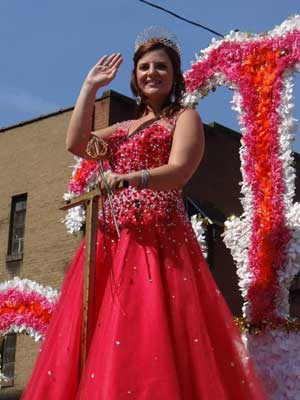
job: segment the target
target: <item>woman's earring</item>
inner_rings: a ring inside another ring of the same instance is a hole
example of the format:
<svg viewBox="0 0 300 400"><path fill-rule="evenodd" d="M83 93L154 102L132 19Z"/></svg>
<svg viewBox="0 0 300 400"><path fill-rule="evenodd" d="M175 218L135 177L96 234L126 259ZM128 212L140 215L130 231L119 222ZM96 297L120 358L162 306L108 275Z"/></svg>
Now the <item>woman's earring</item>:
<svg viewBox="0 0 300 400"><path fill-rule="evenodd" d="M175 91L176 87L177 86L173 85L172 91L170 95L170 101L173 105L175 103L176 99Z"/></svg>
<svg viewBox="0 0 300 400"><path fill-rule="evenodd" d="M140 95L137 95L136 98L136 102L137 106L140 106L141 104L141 100L142 100Z"/></svg>

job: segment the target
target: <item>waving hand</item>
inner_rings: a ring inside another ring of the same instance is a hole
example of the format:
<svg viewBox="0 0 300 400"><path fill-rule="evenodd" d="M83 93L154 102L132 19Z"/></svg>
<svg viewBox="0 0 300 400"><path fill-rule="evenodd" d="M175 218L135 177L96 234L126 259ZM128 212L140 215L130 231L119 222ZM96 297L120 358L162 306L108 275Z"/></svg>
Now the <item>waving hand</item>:
<svg viewBox="0 0 300 400"><path fill-rule="evenodd" d="M108 56L104 55L98 62L90 71L87 76L86 81L90 83L94 88L98 89L109 84L115 77L119 67L123 60L121 53L114 53Z"/></svg>

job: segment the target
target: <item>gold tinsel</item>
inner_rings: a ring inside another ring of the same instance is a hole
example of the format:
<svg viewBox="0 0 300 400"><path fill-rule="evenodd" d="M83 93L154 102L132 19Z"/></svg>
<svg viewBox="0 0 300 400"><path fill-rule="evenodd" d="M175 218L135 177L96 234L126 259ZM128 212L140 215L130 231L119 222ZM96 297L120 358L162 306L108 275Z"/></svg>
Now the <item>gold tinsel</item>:
<svg viewBox="0 0 300 400"><path fill-rule="evenodd" d="M263 320L258 323L252 323L244 318L242 317L235 317L234 320L239 329L243 332L255 335L263 334L267 330L285 330L288 332L300 332L300 318L283 318L279 317L273 319Z"/></svg>

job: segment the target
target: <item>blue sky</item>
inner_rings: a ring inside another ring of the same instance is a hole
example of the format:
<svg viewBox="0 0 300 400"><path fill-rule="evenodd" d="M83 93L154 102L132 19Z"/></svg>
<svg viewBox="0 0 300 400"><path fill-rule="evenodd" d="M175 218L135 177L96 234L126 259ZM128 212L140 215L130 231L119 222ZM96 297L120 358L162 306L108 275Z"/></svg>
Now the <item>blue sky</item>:
<svg viewBox="0 0 300 400"><path fill-rule="evenodd" d="M134 40L137 34L149 25L163 25L176 33L180 40L182 51L183 70L187 70L196 52L207 47L214 36L210 33L186 23L136 0L80 0L48 0L40 1L0 0L0 127L7 126L63 108L72 106L75 102L82 82L89 69L104 53L119 52L123 54L124 60L118 75L108 88L130 96L129 81ZM300 12L300 0L252 0L247 2L239 0L216 0L212 1L190 0L153 0L151 1L224 34L233 29L260 33L271 29L289 16ZM204 122L215 121L238 131L235 112L231 110L232 92L225 88L220 88L199 103L199 111ZM295 96L296 100L295 117L300 118L300 76L295 78ZM300 146L297 139L296 150L300 151Z"/></svg>

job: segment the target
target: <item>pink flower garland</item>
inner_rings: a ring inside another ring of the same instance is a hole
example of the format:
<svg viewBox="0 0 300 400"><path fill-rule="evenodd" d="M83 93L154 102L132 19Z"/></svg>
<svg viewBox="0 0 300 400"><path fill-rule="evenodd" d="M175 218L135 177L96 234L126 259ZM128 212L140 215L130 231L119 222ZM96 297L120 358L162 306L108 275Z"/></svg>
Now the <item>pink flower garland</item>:
<svg viewBox="0 0 300 400"><path fill-rule="evenodd" d="M229 40L225 39L206 51L202 52L198 60L185 75L186 86L188 95L194 100L206 95L208 91L216 86L224 83L238 91L241 99L242 114L241 121L245 128L245 132L242 140L246 151L241 155L242 159L244 184L251 195L252 211L250 218L251 228L250 246L248 251L249 267L252 275L246 299L251 303L251 321L257 322L265 318L271 318L276 316L276 300L279 287L278 278L278 271L285 266L286 258L286 249L291 236L285 221L285 205L283 200L286 189L283 174L283 165L280 157L279 132L280 121L278 111L280 106L284 72L300 62L300 31L295 29L282 36L267 37L263 36L254 40L250 37L241 41Z"/></svg>
<svg viewBox="0 0 300 400"><path fill-rule="evenodd" d="M68 186L68 190L73 193L77 195L84 193L86 190L87 185L90 179L97 173L98 167L97 162L93 160L89 161L90 160L81 159L77 166L76 165L69 183Z"/></svg>
<svg viewBox="0 0 300 400"><path fill-rule="evenodd" d="M36 283L28 280L23 280L16 278L12 281L8 281L1 285L0 300L0 335L3 336L11 332L25 332L32 336L37 340L43 337L45 334L55 308L57 299L57 292L49 288L44 288Z"/></svg>

